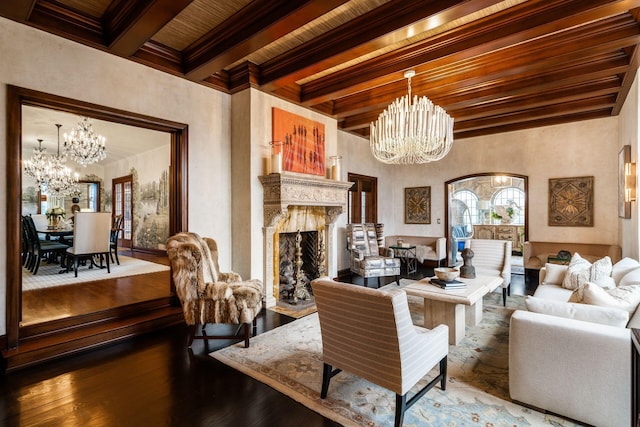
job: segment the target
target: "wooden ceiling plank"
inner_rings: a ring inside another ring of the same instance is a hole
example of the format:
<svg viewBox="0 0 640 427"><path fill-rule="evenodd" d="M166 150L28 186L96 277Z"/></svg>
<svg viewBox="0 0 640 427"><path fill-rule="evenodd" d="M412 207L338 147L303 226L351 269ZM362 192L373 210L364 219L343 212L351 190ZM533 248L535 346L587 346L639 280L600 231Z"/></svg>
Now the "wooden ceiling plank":
<svg viewBox="0 0 640 427"><path fill-rule="evenodd" d="M615 104L616 95L605 95L586 100L582 100L528 109L508 114L502 114L490 116L486 116L480 119L464 120L456 120L455 125L457 130L462 131L494 126L500 126L508 124L513 124L541 118L548 118L560 115L565 115L603 109L611 109Z"/></svg>
<svg viewBox="0 0 640 427"><path fill-rule="evenodd" d="M147 1L129 0L116 0L110 4L102 19L105 33L106 44L112 53L126 57L131 56L186 7L194 0L151 0Z"/></svg>
<svg viewBox="0 0 640 427"><path fill-rule="evenodd" d="M439 99L443 101L437 105L446 105L446 109L457 108L479 101L487 101L499 96L517 96L574 83L579 83L617 73L625 72L629 67L628 61L622 57L614 59L606 59L595 62L590 60L587 64L562 67L560 70L543 73L535 72L532 76L522 75L496 76L492 79L485 75L485 66L496 58L478 64L474 69L474 75L486 76L486 80L477 85L471 85L457 79L454 74L452 78L458 83L446 85L429 80L419 85L412 85L412 91L416 94L427 94L431 100ZM361 92L335 100L333 114L336 118L342 118L348 115L355 114L371 109L384 108L393 100L406 93L406 83L401 84L391 84Z"/></svg>
<svg viewBox="0 0 640 427"><path fill-rule="evenodd" d="M0 1L0 15L12 20L20 22L25 22L29 20L32 11L37 0L13 0L11 1Z"/></svg>
<svg viewBox="0 0 640 427"><path fill-rule="evenodd" d="M529 2L489 17L493 25L488 25L483 19L416 45L374 58L349 68L318 79L302 86L302 105L312 105L353 92L385 84L400 79L402 70L413 68L419 73L448 62L455 62L503 49L547 35L589 23L598 18L602 19L626 12L628 5L602 0L587 3L579 0L569 0L561 2L550 2L544 7L538 5L539 10L528 14L523 13ZM571 10L572 14L567 17L566 10ZM640 0L634 0L634 4L640 5Z"/></svg>
<svg viewBox="0 0 640 427"><path fill-rule="evenodd" d="M640 64L640 53L638 50L638 45L631 47L630 59L631 57L629 69L624 75L619 94L617 99L616 104L613 110L613 115L618 115L620 112L626 100L627 96L636 77L638 67Z"/></svg>
<svg viewBox="0 0 640 427"><path fill-rule="evenodd" d="M611 109L606 108L598 110L573 114L533 120L524 122L465 131L456 131L454 128L454 141L475 137L493 135L501 133L555 125L607 117L611 116Z"/></svg>
<svg viewBox="0 0 640 427"><path fill-rule="evenodd" d="M283 85L289 85L299 80L358 56L365 55L393 43L398 39L407 38L407 34L418 30L422 32L433 27L435 22L445 22L459 19L499 3L501 0L474 0L470 1L458 0L455 3L449 0L440 0L428 2L421 0L393 0L347 23L268 61L261 65L261 86L267 91Z"/></svg>
<svg viewBox="0 0 640 427"><path fill-rule="evenodd" d="M312 21L349 0L307 0L303 1L279 0L256 0L187 48L184 52L185 61L187 70L186 75L191 80L201 80L223 69L227 66L265 46L294 30Z"/></svg>
<svg viewBox="0 0 640 427"><path fill-rule="evenodd" d="M540 107L583 100L606 95L616 95L619 90L619 78L611 78L604 81L581 86L579 90L564 87L557 90L540 91L530 95L510 98L503 98L488 102L477 103L475 106L458 109L447 109L448 113L457 121L462 121L482 118L488 116L494 116L512 114L519 111L533 109ZM377 111L347 117L340 121L340 128L344 130L352 130L367 127L378 118Z"/></svg>

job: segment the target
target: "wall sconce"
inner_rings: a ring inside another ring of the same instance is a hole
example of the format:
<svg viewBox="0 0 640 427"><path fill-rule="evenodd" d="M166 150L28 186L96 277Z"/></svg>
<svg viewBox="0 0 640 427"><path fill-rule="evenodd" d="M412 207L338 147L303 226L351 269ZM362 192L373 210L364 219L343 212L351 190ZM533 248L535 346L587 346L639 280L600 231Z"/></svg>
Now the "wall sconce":
<svg viewBox="0 0 640 427"><path fill-rule="evenodd" d="M491 187L494 188L498 188L511 187L512 185L512 181L511 177L507 176L495 175L497 176L491 176Z"/></svg>
<svg viewBox="0 0 640 427"><path fill-rule="evenodd" d="M636 162L626 162L624 165L624 194L625 202L631 202L636 201L636 191L637 187L636 180Z"/></svg>

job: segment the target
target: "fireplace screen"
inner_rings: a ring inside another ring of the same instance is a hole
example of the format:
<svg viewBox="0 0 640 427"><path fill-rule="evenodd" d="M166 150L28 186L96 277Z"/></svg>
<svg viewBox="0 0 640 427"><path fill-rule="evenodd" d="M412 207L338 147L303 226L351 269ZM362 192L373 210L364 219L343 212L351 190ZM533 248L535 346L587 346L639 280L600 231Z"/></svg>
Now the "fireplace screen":
<svg viewBox="0 0 640 427"><path fill-rule="evenodd" d="M279 273L280 291L279 300L295 304L300 300L308 300L312 299L311 281L324 273L324 251L321 232L315 231L283 233L279 234Z"/></svg>

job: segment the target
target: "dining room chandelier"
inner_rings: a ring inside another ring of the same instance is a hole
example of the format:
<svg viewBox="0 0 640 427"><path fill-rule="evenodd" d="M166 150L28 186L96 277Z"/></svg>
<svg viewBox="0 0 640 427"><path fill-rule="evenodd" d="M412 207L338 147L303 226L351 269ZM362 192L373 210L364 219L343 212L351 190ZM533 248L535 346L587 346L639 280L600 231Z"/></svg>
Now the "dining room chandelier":
<svg viewBox="0 0 640 427"><path fill-rule="evenodd" d="M82 117L80 122L73 128L69 134L64 133L64 148L69 157L78 163L85 167L90 164L95 163L106 158L106 152L105 148L106 138L96 133L88 117Z"/></svg>
<svg viewBox="0 0 640 427"><path fill-rule="evenodd" d="M449 151L453 143L453 118L441 107L436 105L425 96L419 98L411 95L411 78L416 75L414 69L404 72L404 77L408 79L408 94L397 99L380 114L376 122L372 122L370 128L370 146L372 153L377 160L390 164L421 164L441 160Z"/></svg>
<svg viewBox="0 0 640 427"><path fill-rule="evenodd" d="M56 124L58 131L58 147L57 154L49 157L45 170L44 185L44 190L48 195L57 196L68 196L77 193L78 189L78 182L79 178L77 173L73 173L71 169L66 166L66 154L60 154L60 130L61 124Z"/></svg>
<svg viewBox="0 0 640 427"><path fill-rule="evenodd" d="M32 157L24 162L24 170L27 175L34 178L39 188L42 190L45 177L45 173L48 162L47 161L46 148L42 148L43 139L38 139L38 147L34 149Z"/></svg>

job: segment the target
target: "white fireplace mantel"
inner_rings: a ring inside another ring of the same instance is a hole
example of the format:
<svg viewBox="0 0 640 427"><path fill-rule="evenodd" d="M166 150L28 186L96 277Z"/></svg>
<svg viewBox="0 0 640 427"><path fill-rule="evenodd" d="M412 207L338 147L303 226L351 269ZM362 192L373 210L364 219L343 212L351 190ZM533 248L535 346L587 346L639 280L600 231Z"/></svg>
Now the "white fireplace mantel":
<svg viewBox="0 0 640 427"><path fill-rule="evenodd" d="M338 216L346 210L348 198L348 190L354 183L317 177L273 173L258 177L263 186L264 198L264 277L263 281L267 307L274 306L277 301L274 291L274 278L279 277L276 273L277 268L274 264L274 247L275 235L278 231L279 225L287 217L290 206L303 207L324 207L325 238L327 254L327 273L336 274L338 268L334 265L336 257L337 248L334 236L334 224Z"/></svg>

